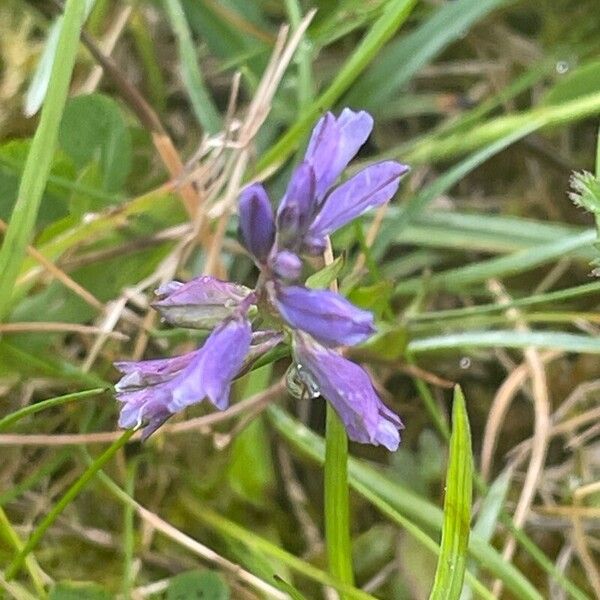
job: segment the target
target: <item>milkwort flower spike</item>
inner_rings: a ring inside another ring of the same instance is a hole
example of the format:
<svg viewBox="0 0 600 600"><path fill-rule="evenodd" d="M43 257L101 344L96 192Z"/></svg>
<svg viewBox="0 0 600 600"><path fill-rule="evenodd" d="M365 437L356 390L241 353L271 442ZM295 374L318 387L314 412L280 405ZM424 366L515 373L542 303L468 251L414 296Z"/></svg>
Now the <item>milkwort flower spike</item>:
<svg viewBox="0 0 600 600"><path fill-rule="evenodd" d="M370 165L335 188L343 171L371 133L374 121L367 112L344 109L338 117L326 112L314 128L303 160L293 173L275 216L265 188L259 182L248 186L241 192L238 209L240 241L250 254L261 273L255 290L204 276L186 283L172 282L157 289L158 299L153 305L171 325L212 330L202 347L186 354L169 359L115 363L123 376L115 388L122 405L119 423L123 428L144 425L144 437L148 436L173 414L206 399L221 411L227 407L232 380L249 370L258 358L291 335L295 374L312 398L320 394L331 403L343 422L350 438L357 442L383 446L393 451L399 446L402 422L379 398L368 375L362 368L343 357L337 348L362 343L375 332L373 314L353 305L337 293L305 288L300 281L303 270L302 254L322 254L328 236L367 211L388 202L396 192L407 167L391 160Z"/></svg>

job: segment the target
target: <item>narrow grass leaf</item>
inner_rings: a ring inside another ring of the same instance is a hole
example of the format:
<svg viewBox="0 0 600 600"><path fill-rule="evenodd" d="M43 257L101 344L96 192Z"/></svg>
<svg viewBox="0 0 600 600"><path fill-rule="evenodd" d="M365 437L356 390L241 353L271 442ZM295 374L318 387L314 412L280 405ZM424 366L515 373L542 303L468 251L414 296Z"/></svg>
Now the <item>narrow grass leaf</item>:
<svg viewBox="0 0 600 600"><path fill-rule="evenodd" d="M405 486L391 480L364 462L350 457L349 462L349 482L351 487L389 516L396 512L414 526L441 532L443 520L443 514L439 507L414 492ZM481 566L497 577L501 579L514 595L522 600L543 600L536 589L514 565L506 562L494 548L476 534L472 533L469 540L469 553ZM271 405L268 409L269 416L276 429L290 444L304 455L320 464L324 464L325 448L324 440L276 406Z"/></svg>
<svg viewBox="0 0 600 600"><path fill-rule="evenodd" d="M475 331L449 334L413 340L408 345L408 351L413 354L453 349L474 348L520 348L533 347L541 349L550 349L578 353L600 354L600 338L554 331L534 331L522 332L511 330L501 330L497 331Z"/></svg>
<svg viewBox="0 0 600 600"><path fill-rule="evenodd" d="M20 184L18 195L0 252L0 321L8 315L10 304L10 292L15 284L27 246L31 238L40 203L51 167L51 162L57 143L59 125L66 101L71 76L78 48L79 37L85 14L85 3L80 0L68 0L65 6L63 19L48 89L39 124L30 148Z"/></svg>
<svg viewBox="0 0 600 600"><path fill-rule="evenodd" d="M324 473L324 512L326 545L329 569L332 575L344 583L353 584L354 579L352 561L352 552L350 536L350 519L348 473L348 438L343 424L333 408L328 403L327 410L326 443ZM342 595L342 600L348 596Z"/></svg>
<svg viewBox="0 0 600 600"><path fill-rule="evenodd" d="M450 442L449 464L447 474L444 507L444 520L442 532L441 547L433 586L429 600L457 600L460 596L464 580L470 531L473 471L470 428L463 394L459 386L455 386L454 394L452 431Z"/></svg>
<svg viewBox="0 0 600 600"><path fill-rule="evenodd" d="M243 543L251 550L257 550L280 561L294 571L316 582L330 586L342 593L349 599L364 600L374 600L373 596L337 579L307 562L291 554L270 541L216 513L206 506L199 506L195 499L187 494L180 494L184 507L197 519L226 537L234 539Z"/></svg>
<svg viewBox="0 0 600 600"><path fill-rule="evenodd" d="M183 81L197 119L207 133L213 135L221 130L221 118L208 89L206 85L198 64L198 59L191 32L182 6L179 0L164 0L164 5L177 41Z"/></svg>
<svg viewBox="0 0 600 600"><path fill-rule="evenodd" d="M455 2L445 3L409 35L398 38L380 53L376 62L355 85L348 96L348 104L364 107L369 110L376 110L389 101L415 74L419 70L451 43L463 37L472 25L500 6L507 3L507 0L458 0Z"/></svg>
<svg viewBox="0 0 600 600"><path fill-rule="evenodd" d="M348 89L358 76L377 55L382 46L395 34L397 30L408 17L417 0L389 0L382 14L373 25L354 52L346 61L327 89L306 110L287 132L280 137L263 155L257 166L256 171L260 172L276 164L282 164L297 147L301 140L308 132L319 115L325 110L329 109Z"/></svg>
<svg viewBox="0 0 600 600"><path fill-rule="evenodd" d="M563 257L592 244L596 238L596 231L592 229L578 234L565 236L555 241L513 253L509 255L486 260L432 275L427 282L428 289L446 289L452 291L458 291L491 278L502 278L524 272ZM397 284L395 292L402 295L417 293L422 286L422 279L418 276Z"/></svg>
<svg viewBox="0 0 600 600"><path fill-rule="evenodd" d="M487 493L482 502L477 519L473 526L472 531L480 536L481 539L489 543L494 533L504 505L512 477L512 472L508 469L500 474L488 489ZM461 594L460 600L470 600L473 596L473 591L470 585L466 582ZM477 568L476 561L470 559L467 564L468 570L477 575Z"/></svg>
<svg viewBox="0 0 600 600"><path fill-rule="evenodd" d="M23 548L17 555L6 571L6 578L10 580L17 575L30 552L34 550L42 539L48 529L56 520L69 504L73 502L78 495L103 467L128 441L136 431L132 429L124 432L116 441L97 458L90 465L45 516L33 531Z"/></svg>
<svg viewBox="0 0 600 600"><path fill-rule="evenodd" d="M63 405L72 402L85 399L99 395L107 391L109 388L97 388L73 393L41 401L24 407L0 419L0 431L4 430L23 418L37 413L47 409Z"/></svg>

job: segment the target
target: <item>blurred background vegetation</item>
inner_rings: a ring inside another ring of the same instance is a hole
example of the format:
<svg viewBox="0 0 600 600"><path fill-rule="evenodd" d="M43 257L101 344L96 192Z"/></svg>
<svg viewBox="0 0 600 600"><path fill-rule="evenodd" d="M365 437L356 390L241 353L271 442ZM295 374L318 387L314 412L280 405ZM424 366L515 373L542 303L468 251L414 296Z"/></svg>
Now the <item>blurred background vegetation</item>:
<svg viewBox="0 0 600 600"><path fill-rule="evenodd" d="M81 18L61 21L62 2L3 0L0 9L0 226L12 221L16 243L3 245L0 277L0 585L9 598L334 598L323 547L323 402L295 400L276 387L290 360L279 355L235 384L234 400L250 399L247 409L220 422L210 420L206 406L194 407L142 445L137 440L113 451L105 469L74 495L64 494L115 439L118 407L108 386L115 381L114 359L169 356L195 347L203 337L160 324L150 306L153 289L166 278L186 279L207 272L252 286L256 272L236 240L235 196L245 181L263 177L278 198L319 114L346 106L372 112L376 129L352 167L390 156L413 167L391 205L340 232L333 240L341 289L353 302L375 311L380 327L375 339L352 353L373 373L384 399L404 420L403 444L397 453L351 445L351 524L356 587L342 592L345 598L427 599L433 582L441 526L453 383L462 385L471 426L476 480L467 581L461 598L600 598L600 402L596 213L600 214L597 143L600 102L600 23L597 0L352 0L311 2L258 0L89 1L65 108L51 94L58 79L51 64L69 56L69 47L56 44L62 27L71 27L78 37ZM38 209L32 192L13 213L23 181L44 186ZM44 99L59 109L32 143ZM38 542L15 578L14 556L32 537ZM591 172L571 187L572 173Z"/></svg>

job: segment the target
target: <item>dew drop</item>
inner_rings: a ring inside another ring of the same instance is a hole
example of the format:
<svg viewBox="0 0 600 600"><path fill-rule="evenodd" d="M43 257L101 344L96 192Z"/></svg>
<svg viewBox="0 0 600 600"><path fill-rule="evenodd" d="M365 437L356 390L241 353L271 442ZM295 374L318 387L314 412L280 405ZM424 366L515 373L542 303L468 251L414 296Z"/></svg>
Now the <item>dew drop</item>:
<svg viewBox="0 0 600 600"><path fill-rule="evenodd" d="M312 375L298 363L292 363L286 372L285 376L287 389L292 396L297 399L307 398L314 399L320 396L320 388Z"/></svg>
<svg viewBox="0 0 600 600"><path fill-rule="evenodd" d="M555 69L558 74L564 74L569 70L570 66L568 62L563 60L562 61L558 61L555 66Z"/></svg>
<svg viewBox="0 0 600 600"><path fill-rule="evenodd" d="M468 357L462 357L459 362L459 365L461 369L465 369L465 370L470 368L472 363L470 358Z"/></svg>

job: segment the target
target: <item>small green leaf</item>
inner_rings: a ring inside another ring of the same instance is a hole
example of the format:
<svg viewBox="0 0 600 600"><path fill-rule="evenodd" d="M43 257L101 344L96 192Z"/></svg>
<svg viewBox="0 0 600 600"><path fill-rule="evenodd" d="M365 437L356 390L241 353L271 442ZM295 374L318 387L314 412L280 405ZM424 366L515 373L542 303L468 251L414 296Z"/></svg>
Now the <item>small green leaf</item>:
<svg viewBox="0 0 600 600"><path fill-rule="evenodd" d="M189 571L176 575L171 580L166 595L166 600L190 600L194 599L219 600L229 600L230 596L230 591L227 585L224 581L217 573L210 571Z"/></svg>
<svg viewBox="0 0 600 600"><path fill-rule="evenodd" d="M94 161L98 162L102 175L102 190L111 192L120 191L129 173L131 162L131 138L118 104L113 99L98 93L74 97L68 101L61 122L59 134L60 146L72 159L77 167L81 169Z"/></svg>
<svg viewBox="0 0 600 600"><path fill-rule="evenodd" d="M404 353L407 347L408 341L408 333L406 327L402 325L379 323L377 325L377 332L360 348L370 352L382 359L387 360L394 360L400 358Z"/></svg>
<svg viewBox="0 0 600 600"><path fill-rule="evenodd" d="M353 289L348 298L351 302L362 308L369 310L374 313L377 318L382 318L383 315L390 307L389 303L393 293L394 287L393 283L388 280L381 280L373 285L360 287Z"/></svg>
<svg viewBox="0 0 600 600"><path fill-rule="evenodd" d="M465 573L469 541L472 495L473 464L472 457L470 428L463 395L460 387L456 386L454 391L453 420L448 469L447 473L441 548L433 587L430 596L430 600L455 600L459 598L462 590Z"/></svg>
<svg viewBox="0 0 600 600"><path fill-rule="evenodd" d="M344 264L343 258L340 254L333 262L317 272L308 277L305 283L306 287L314 289L325 289L336 279Z"/></svg>
<svg viewBox="0 0 600 600"><path fill-rule="evenodd" d="M59 582L52 590L49 596L49 600L111 600L112 596L104 589L96 584L92 583L66 582Z"/></svg>

